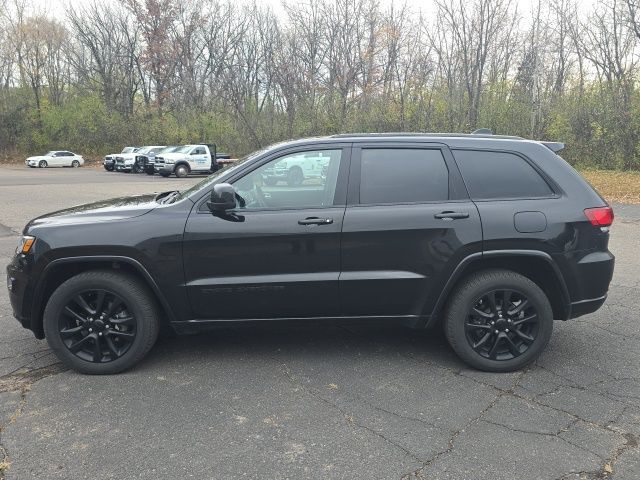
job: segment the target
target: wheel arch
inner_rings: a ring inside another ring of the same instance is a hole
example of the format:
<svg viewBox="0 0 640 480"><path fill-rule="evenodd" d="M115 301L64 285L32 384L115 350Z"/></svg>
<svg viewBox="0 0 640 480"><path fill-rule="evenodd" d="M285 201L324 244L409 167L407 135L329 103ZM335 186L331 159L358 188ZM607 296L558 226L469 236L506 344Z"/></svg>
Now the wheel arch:
<svg viewBox="0 0 640 480"><path fill-rule="evenodd" d="M174 166L174 173L176 169L176 168L180 166L185 166L189 172L191 172L191 168L188 162L184 160L179 160L181 161L176 162Z"/></svg>
<svg viewBox="0 0 640 480"><path fill-rule="evenodd" d="M440 294L429 319L428 326L437 322L448 301L450 295L461 281L470 274L478 271L492 269L502 269L516 272L528 278L538 285L548 297L553 311L554 318L565 320L571 317L571 306L569 293L566 283L558 265L548 253L537 250L494 250L471 254L463 259L454 271Z"/></svg>
<svg viewBox="0 0 640 480"><path fill-rule="evenodd" d="M157 284L147 269L138 261L131 257L119 256L87 256L85 257L67 257L54 260L47 265L43 271L41 280L38 285L34 294L33 307L31 313L31 326L35 336L40 339L44 338L43 313L50 296L61 283L82 272L101 269L118 270L131 274L143 282L150 290L164 315L159 320L161 328L169 328L170 321L175 321L176 317Z"/></svg>

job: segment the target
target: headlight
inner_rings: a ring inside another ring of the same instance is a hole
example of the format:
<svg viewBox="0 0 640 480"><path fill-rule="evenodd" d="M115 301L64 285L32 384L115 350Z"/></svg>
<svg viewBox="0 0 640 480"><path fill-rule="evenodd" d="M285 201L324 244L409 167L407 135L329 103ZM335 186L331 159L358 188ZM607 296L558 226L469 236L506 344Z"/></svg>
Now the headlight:
<svg viewBox="0 0 640 480"><path fill-rule="evenodd" d="M16 250L16 254L28 254L36 240L35 237L31 236L22 236L21 240Z"/></svg>
<svg viewBox="0 0 640 480"><path fill-rule="evenodd" d="M168 164L174 164L175 162L175 160L173 159L165 159L165 163Z"/></svg>

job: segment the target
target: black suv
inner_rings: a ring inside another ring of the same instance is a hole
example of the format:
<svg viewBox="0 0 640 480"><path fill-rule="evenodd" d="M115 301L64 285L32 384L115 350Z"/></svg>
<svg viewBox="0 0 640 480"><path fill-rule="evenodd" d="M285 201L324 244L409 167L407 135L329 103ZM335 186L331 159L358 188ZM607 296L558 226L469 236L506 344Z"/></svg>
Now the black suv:
<svg viewBox="0 0 640 480"><path fill-rule="evenodd" d="M71 208L37 218L25 227L23 240L7 270L13 314L40 339L45 337L62 362L84 373L114 373L135 365L152 348L161 327L185 334L231 323L268 320L357 320L363 322L384 318L419 329L442 324L452 348L471 366L488 371L512 371L536 360L550 339L554 319L566 320L595 311L604 303L614 267L614 256L608 251L609 229L614 215L609 205L556 153L563 145L490 135L362 134L300 140L272 145L209 177L188 190L117 199ZM321 169L325 174L307 178L300 184L265 185L265 171L295 163L302 169Z"/></svg>

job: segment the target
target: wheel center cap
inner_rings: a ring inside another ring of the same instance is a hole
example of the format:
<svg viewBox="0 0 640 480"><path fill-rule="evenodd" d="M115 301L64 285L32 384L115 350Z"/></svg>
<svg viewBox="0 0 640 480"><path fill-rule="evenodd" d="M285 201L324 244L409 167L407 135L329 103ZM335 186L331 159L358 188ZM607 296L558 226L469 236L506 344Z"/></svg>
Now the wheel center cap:
<svg viewBox="0 0 640 480"><path fill-rule="evenodd" d="M105 324L102 320L99 319L94 321L94 324L96 328L100 329L104 328Z"/></svg>
<svg viewBox="0 0 640 480"><path fill-rule="evenodd" d="M508 323L506 319L503 318L496 321L495 326L496 329L501 330L506 330L504 329L508 328Z"/></svg>

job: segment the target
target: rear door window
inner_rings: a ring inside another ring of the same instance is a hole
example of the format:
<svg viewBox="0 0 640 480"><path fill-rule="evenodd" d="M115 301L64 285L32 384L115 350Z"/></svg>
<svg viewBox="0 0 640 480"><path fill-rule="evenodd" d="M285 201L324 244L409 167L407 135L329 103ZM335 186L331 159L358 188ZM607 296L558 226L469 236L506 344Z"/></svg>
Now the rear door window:
<svg viewBox="0 0 640 480"><path fill-rule="evenodd" d="M360 204L417 203L425 202L446 201L449 197L449 173L442 153L439 149L399 148L363 148L361 158Z"/></svg>
<svg viewBox="0 0 640 480"><path fill-rule="evenodd" d="M550 197L554 193L548 184L536 170L523 158L516 154L505 152L462 150L453 150L454 156L460 169L471 198L475 200L492 199L533 198Z"/></svg>

